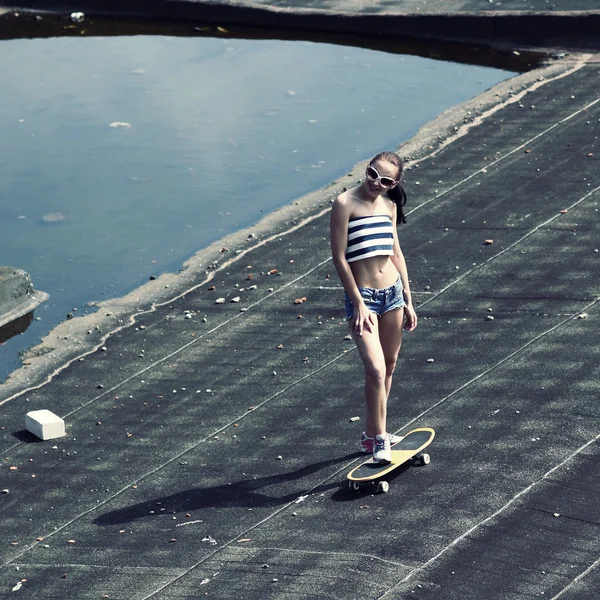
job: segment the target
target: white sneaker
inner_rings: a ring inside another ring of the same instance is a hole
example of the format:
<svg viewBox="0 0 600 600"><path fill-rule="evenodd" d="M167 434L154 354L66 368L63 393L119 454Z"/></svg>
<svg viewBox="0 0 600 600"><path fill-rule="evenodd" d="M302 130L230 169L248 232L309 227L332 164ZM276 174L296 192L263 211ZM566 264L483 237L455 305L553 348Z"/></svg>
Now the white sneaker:
<svg viewBox="0 0 600 600"><path fill-rule="evenodd" d="M366 432L363 431L361 435L360 446L360 450L362 453L373 454L373 446L374 438L366 435ZM390 445L392 446L396 444L402 440L405 436L398 436L394 434L388 433L390 441Z"/></svg>
<svg viewBox="0 0 600 600"><path fill-rule="evenodd" d="M387 433L383 435L376 435L374 439L373 452L373 457L374 461L379 462L391 462L391 450L390 437Z"/></svg>

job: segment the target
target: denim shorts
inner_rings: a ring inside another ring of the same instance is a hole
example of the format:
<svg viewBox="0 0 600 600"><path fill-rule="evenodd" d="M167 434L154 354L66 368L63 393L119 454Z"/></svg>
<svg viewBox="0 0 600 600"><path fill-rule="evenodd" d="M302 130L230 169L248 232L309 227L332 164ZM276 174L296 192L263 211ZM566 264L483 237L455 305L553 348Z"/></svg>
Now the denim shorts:
<svg viewBox="0 0 600 600"><path fill-rule="evenodd" d="M403 287L400 275L395 284L387 288L379 289L360 287L358 289L367 308L379 316L391 310L399 309L404 307L405 303L403 295ZM346 292L345 297L346 320L353 319L353 305Z"/></svg>

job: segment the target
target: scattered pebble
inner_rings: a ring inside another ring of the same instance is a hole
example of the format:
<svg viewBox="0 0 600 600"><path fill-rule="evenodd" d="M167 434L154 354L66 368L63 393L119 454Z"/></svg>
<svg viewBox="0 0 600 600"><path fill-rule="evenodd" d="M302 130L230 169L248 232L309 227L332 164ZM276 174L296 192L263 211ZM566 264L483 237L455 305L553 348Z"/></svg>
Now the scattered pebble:
<svg viewBox="0 0 600 600"><path fill-rule="evenodd" d="M356 422L360 420L360 417L359 416L355 416L350 418L350 422Z"/></svg>

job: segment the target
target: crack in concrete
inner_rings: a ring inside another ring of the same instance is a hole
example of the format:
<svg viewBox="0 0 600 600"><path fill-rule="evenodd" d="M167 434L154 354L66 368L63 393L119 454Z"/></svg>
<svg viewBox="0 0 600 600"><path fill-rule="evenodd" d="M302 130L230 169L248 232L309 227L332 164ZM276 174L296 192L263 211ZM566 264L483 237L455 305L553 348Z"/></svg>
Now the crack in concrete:
<svg viewBox="0 0 600 600"><path fill-rule="evenodd" d="M303 550L278 547L270 547L253 546L245 548L240 547L239 550L253 550L276 551L301 554L312 554L324 556L344 556L366 558L379 561L386 564L390 564L397 567L402 567L410 570L415 568L414 566L410 566L403 563L382 558L376 555L357 552L334 552L311 550Z"/></svg>

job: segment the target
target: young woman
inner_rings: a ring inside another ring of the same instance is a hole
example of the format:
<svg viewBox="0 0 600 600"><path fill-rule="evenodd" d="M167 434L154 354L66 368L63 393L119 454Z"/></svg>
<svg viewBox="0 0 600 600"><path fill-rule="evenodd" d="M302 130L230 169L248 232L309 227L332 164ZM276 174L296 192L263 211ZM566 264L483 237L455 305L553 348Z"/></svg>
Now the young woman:
<svg viewBox="0 0 600 600"><path fill-rule="evenodd" d="M413 331L417 325L417 317L412 304L406 265L397 237L397 221L406 222L402 209L407 197L399 184L403 170L403 164L399 156L391 152L382 152L374 157L367 166L365 182L341 194L334 202L331 215L330 231L333 262L345 291L346 315L365 370L366 425L361 437L361 451L372 452L376 461L391 461L390 446L401 439L388 433L386 427L388 398L402 339L402 330Z"/></svg>

